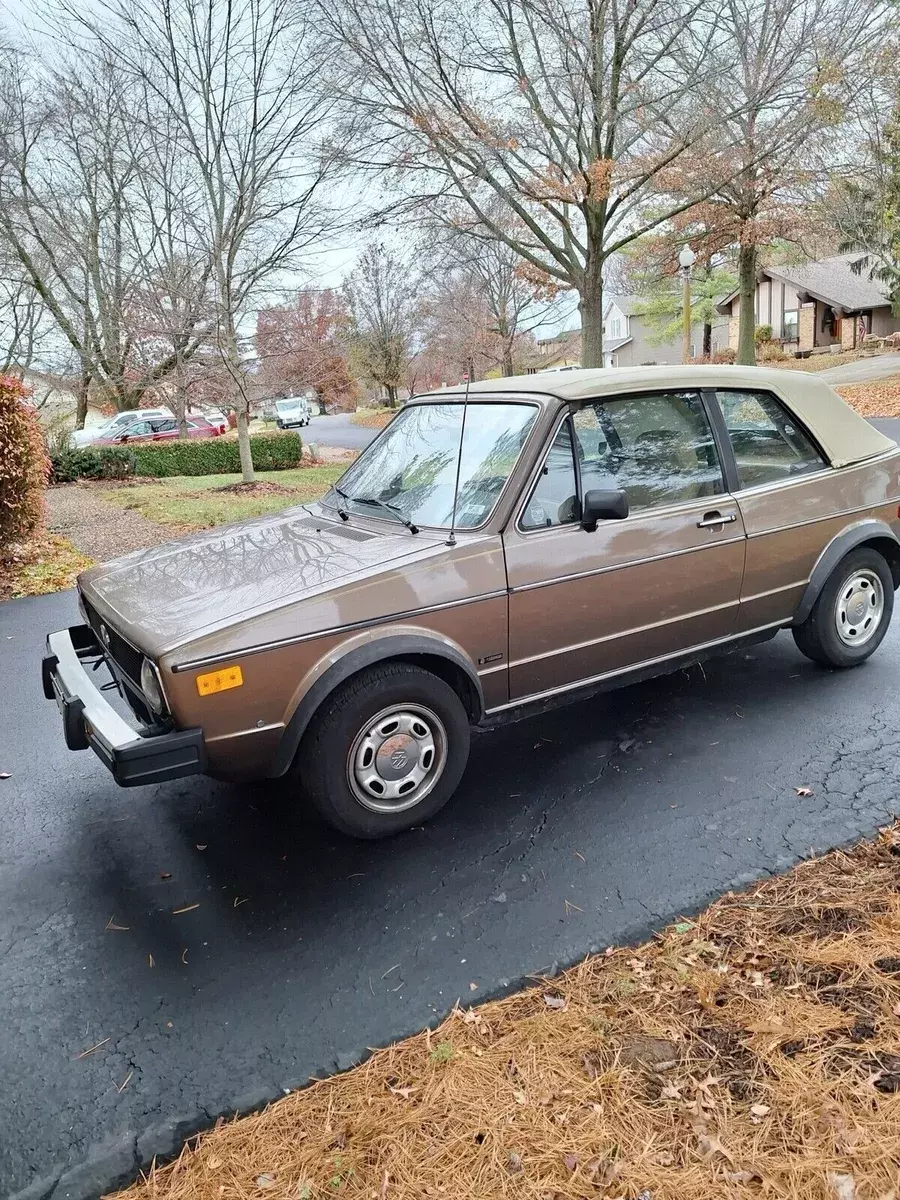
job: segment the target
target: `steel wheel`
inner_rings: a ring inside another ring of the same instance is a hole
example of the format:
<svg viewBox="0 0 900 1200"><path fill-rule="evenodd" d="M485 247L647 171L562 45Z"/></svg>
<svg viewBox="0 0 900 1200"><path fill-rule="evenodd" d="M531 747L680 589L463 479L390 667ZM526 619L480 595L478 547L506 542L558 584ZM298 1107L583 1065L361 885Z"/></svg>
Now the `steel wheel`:
<svg viewBox="0 0 900 1200"><path fill-rule="evenodd" d="M872 638L879 628L884 613L885 601L882 581L876 572L868 569L859 569L846 580L838 592L835 604L835 619L838 636L844 644L853 647L862 646Z"/></svg>
<svg viewBox="0 0 900 1200"><path fill-rule="evenodd" d="M360 730L353 742L347 759L347 777L352 794L363 807L376 813L399 813L416 806L430 793L442 774L447 760L447 733L441 720L432 710L414 703L383 709Z"/></svg>

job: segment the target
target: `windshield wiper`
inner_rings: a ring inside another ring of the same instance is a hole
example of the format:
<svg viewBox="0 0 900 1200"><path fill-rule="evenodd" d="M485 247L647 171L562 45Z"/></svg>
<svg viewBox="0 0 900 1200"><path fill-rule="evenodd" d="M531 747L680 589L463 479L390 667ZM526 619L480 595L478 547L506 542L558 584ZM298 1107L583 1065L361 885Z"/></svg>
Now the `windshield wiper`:
<svg viewBox="0 0 900 1200"><path fill-rule="evenodd" d="M355 497L347 497L348 501L381 508L395 516L411 533L416 534L420 531L418 528L402 511L398 506L374 497L353 496Z"/></svg>
<svg viewBox="0 0 900 1200"><path fill-rule="evenodd" d="M332 489L337 495L347 503L349 503L350 498L347 493L337 486L333 484ZM343 521L347 521L349 518L349 514L346 508L339 505L338 504L337 509L338 514Z"/></svg>

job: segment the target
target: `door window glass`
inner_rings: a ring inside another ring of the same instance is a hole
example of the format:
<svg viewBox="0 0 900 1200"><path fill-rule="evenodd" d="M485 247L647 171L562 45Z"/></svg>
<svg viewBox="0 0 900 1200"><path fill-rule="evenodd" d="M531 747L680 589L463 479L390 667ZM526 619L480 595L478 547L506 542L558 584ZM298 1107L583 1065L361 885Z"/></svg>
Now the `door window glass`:
<svg viewBox="0 0 900 1200"><path fill-rule="evenodd" d="M626 492L632 512L722 494L725 490L718 454L700 395L695 392L648 393L589 403L575 417L576 453L580 461L583 491L595 489L620 489Z"/></svg>
<svg viewBox="0 0 900 1200"><path fill-rule="evenodd" d="M741 487L749 487L779 481L810 472L820 471L828 465L819 452L797 423L771 394L763 392L721 390L717 393L733 448Z"/></svg>
<svg viewBox="0 0 900 1200"><path fill-rule="evenodd" d="M552 445L532 494L524 510L520 525L525 529L536 529L574 523L580 518L570 422L566 420L561 427Z"/></svg>
<svg viewBox="0 0 900 1200"><path fill-rule="evenodd" d="M131 424L122 432L122 436L134 437L135 436L147 436L151 431L149 422L144 421Z"/></svg>

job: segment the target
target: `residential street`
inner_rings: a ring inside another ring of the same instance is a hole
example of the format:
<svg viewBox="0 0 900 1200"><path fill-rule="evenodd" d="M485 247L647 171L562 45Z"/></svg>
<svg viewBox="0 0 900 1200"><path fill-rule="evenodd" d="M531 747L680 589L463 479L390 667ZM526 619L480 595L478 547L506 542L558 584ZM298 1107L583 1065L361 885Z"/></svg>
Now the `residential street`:
<svg viewBox="0 0 900 1200"><path fill-rule="evenodd" d="M828 673L801 658L788 635L747 652L478 736L458 798L428 827L384 844L356 844L309 825L265 787L232 787L199 779L120 791L93 755L65 750L56 709L41 694L38 668L44 632L78 620L72 592L0 605L2 672L0 772L4 815L0 878L0 1193L16 1192L60 1165L78 1163L108 1137L104 1151L127 1172L159 1139L139 1140L148 1126L179 1117L182 1133L302 1083L313 1073L347 1067L361 1050L412 1032L459 1001L467 1005L613 942L633 939L719 894L819 850L869 834L896 813L900 768L900 715L896 703L900 625L868 665L846 673Z"/></svg>
<svg viewBox="0 0 900 1200"><path fill-rule="evenodd" d="M327 416L314 416L309 426L299 430L305 443L337 447L361 451L380 431L355 424L347 413Z"/></svg>
<svg viewBox="0 0 900 1200"><path fill-rule="evenodd" d="M822 371L820 376L836 387L874 381L900 373L900 357L895 354L886 354L861 359Z"/></svg>

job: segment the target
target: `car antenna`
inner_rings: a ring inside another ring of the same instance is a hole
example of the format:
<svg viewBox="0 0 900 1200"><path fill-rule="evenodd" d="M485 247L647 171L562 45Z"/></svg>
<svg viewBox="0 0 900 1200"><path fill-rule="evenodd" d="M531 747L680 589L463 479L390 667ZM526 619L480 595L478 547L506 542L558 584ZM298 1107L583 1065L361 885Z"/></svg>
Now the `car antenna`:
<svg viewBox="0 0 900 1200"><path fill-rule="evenodd" d="M454 530L456 518L461 470L461 465L463 449L470 384L474 363L470 357L469 368L466 374L466 386L464 396L460 438L451 522L449 534L446 545L452 547L457 544Z"/></svg>

